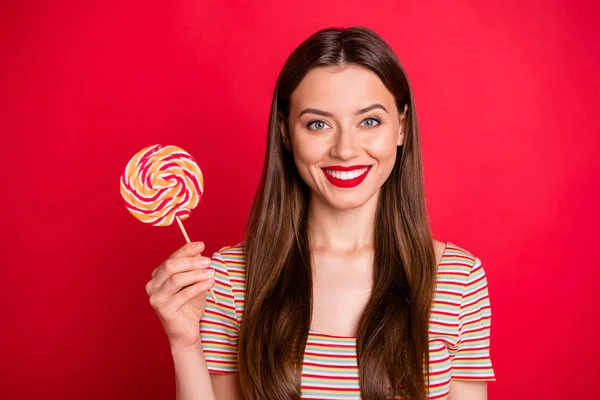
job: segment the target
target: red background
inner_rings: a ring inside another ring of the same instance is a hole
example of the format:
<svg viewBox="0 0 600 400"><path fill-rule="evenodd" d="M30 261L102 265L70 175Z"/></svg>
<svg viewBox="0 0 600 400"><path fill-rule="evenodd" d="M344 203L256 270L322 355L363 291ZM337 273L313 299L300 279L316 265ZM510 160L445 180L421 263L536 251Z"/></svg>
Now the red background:
<svg viewBox="0 0 600 400"><path fill-rule="evenodd" d="M422 135L428 205L436 238L463 246L482 259L488 275L492 308L492 357L498 381L489 385L490 399L592 399L599 370L597 305L598 260L597 251L599 218L595 208L599 191L599 50L598 6L592 1L406 2L309 1L293 2L206 1L64 2L3 1L0 12L0 117L3 141L2 306L0 396L4 398L174 398L174 380L167 340L143 289L153 268L184 241L176 226L157 229L137 222L123 207L117 181L129 158L142 147L157 143L181 145L196 157L206 177L206 195L186 224L192 239L205 241L210 252L242 239L246 217L262 165L268 112L276 77L288 54L311 33L328 26L366 25L388 40L405 66L413 84Z"/></svg>

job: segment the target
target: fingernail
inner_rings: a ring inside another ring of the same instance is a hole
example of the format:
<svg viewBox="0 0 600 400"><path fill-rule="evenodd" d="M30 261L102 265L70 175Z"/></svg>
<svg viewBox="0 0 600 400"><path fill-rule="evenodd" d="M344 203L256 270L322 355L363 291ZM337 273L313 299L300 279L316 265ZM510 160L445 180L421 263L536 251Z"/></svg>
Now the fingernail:
<svg viewBox="0 0 600 400"><path fill-rule="evenodd" d="M200 263L204 265L209 265L211 263L211 259L209 258L203 257L200 259Z"/></svg>
<svg viewBox="0 0 600 400"><path fill-rule="evenodd" d="M209 276L213 276L215 274L215 270L211 269L206 269L204 273L205 273L205 275Z"/></svg>

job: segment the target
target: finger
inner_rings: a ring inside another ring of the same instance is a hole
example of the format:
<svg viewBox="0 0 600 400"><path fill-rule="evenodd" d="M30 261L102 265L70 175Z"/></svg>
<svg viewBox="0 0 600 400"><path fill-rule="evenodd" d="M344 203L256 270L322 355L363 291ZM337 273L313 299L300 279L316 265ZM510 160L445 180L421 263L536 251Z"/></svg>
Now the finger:
<svg viewBox="0 0 600 400"><path fill-rule="evenodd" d="M170 305L175 310L179 309L196 297L208 291L213 287L215 282L213 277L209 279L204 281L198 282L183 289L171 298Z"/></svg>
<svg viewBox="0 0 600 400"><path fill-rule="evenodd" d="M153 288L154 288L153 283L155 283L151 280L146 284L145 288L147 295L150 296L152 295L154 291Z"/></svg>
<svg viewBox="0 0 600 400"><path fill-rule="evenodd" d="M184 245L175 251L169 258L185 257L189 257L199 255L205 248L205 244L202 242L191 242Z"/></svg>
<svg viewBox="0 0 600 400"><path fill-rule="evenodd" d="M160 297L172 297L182 290L191 285L214 278L215 273L213 269L206 269L202 270L194 270L175 274L168 278L160 288L158 288L157 293Z"/></svg>
<svg viewBox="0 0 600 400"><path fill-rule="evenodd" d="M173 275L188 271L205 269L209 267L211 262L211 259L207 257L200 257L197 256L193 257L189 257L171 258L165 261L162 266L158 268L157 272L153 278L155 287L157 288L163 285L165 281Z"/></svg>
<svg viewBox="0 0 600 400"><path fill-rule="evenodd" d="M191 242L184 245L173 253L167 260L174 258L187 257L191 257L195 256L200 255L205 248L204 242ZM152 277L155 277L162 265L153 270L151 274Z"/></svg>

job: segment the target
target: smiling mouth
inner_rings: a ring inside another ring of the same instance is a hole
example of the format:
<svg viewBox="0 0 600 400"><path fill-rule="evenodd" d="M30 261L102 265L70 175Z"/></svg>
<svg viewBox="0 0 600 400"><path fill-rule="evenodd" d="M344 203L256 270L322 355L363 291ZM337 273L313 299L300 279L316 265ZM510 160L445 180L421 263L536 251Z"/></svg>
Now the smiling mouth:
<svg viewBox="0 0 600 400"><path fill-rule="evenodd" d="M370 167L363 167L365 168L356 169L348 171L343 171L335 170L324 168L323 169L327 174L336 179L343 180L348 180L355 179L366 173Z"/></svg>
<svg viewBox="0 0 600 400"><path fill-rule="evenodd" d="M333 185L342 188L351 188L357 186L363 182L371 169L372 165L359 165L349 167L335 166L322 168L325 176Z"/></svg>

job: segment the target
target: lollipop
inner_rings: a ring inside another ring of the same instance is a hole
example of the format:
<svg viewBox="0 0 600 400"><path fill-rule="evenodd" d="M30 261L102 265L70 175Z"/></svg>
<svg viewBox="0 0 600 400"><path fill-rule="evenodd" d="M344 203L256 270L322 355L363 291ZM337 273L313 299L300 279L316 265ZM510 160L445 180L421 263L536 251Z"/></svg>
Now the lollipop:
<svg viewBox="0 0 600 400"><path fill-rule="evenodd" d="M198 204L204 192L204 182L201 170L191 155L179 147L171 146L154 145L143 149L133 156L120 179L120 192L130 213L140 221L156 226L169 226L176 220L187 242L191 241L181 221L190 217L191 212ZM216 303L217 298L211 288L210 292Z"/></svg>

